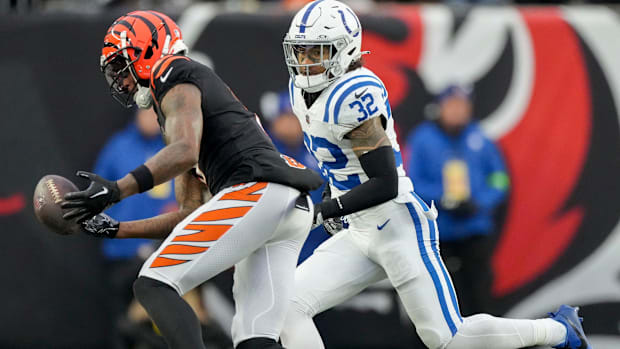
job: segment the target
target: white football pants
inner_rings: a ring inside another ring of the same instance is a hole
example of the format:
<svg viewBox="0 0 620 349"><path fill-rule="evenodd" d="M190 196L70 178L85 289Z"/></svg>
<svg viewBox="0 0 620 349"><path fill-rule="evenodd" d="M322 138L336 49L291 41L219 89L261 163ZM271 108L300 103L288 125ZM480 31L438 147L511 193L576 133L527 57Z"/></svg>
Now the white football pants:
<svg viewBox="0 0 620 349"><path fill-rule="evenodd" d="M482 314L466 318L461 317L454 288L449 275L440 257L437 227L432 210L416 195L412 202L404 203L389 202L361 212L351 219L350 227L329 239L316 249L313 255L298 267L295 277L295 293L281 336L282 344L289 349L322 349L324 345L312 320L313 316L342 302L357 294L367 287L387 277L395 288L422 341L430 348L466 349L501 348L511 349L537 344L536 339L545 338L555 344L562 340L565 330L562 325L552 320L515 320L501 319Z"/></svg>
<svg viewBox="0 0 620 349"><path fill-rule="evenodd" d="M279 336L293 292L294 273L299 253L312 222L312 202L305 196L300 199L300 191L275 183L254 182L226 188L185 218L173 231L143 265L139 275L158 280L177 290L181 295L230 267L235 267L233 292L236 308L232 326L232 334L234 345L249 338L266 337L277 340Z"/></svg>

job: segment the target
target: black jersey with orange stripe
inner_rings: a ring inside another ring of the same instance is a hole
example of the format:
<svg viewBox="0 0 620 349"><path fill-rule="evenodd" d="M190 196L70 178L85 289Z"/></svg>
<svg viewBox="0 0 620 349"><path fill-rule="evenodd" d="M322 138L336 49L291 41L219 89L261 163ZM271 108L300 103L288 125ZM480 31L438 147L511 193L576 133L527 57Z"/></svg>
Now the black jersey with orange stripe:
<svg viewBox="0 0 620 349"><path fill-rule="evenodd" d="M159 123L164 133L165 117L159 105L168 91L174 86L181 83L192 83L200 89L202 96L201 106L203 119L203 129L198 168L204 175L207 184L214 195L222 189L235 184L254 181L264 181L278 183L293 187L305 192L318 188L322 182L321 177L315 172L278 152L260 124L257 115L246 108L218 75L210 68L182 55L172 55L164 57L157 62L152 70L150 86Z"/></svg>

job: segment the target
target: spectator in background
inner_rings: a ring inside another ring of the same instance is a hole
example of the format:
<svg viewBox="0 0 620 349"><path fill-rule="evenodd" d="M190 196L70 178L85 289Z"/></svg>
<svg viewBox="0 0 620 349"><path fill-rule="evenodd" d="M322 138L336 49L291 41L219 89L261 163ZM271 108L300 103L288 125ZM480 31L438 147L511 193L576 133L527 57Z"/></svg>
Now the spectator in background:
<svg viewBox="0 0 620 349"><path fill-rule="evenodd" d="M261 99L261 107L262 115L267 122L267 131L278 151L295 159L310 168L320 173L316 159L309 153L304 144L304 136L297 117L293 114L288 91L277 93L270 92L265 93ZM300 253L299 262L300 263L312 254L315 248L328 238L329 234L325 231L322 225L311 231ZM310 193L312 200L316 203L322 201L321 194L324 188L324 183L320 188Z"/></svg>
<svg viewBox="0 0 620 349"><path fill-rule="evenodd" d="M412 179L417 193L425 200L439 202L439 213L438 222L442 255L454 280L458 295L462 313L466 315L488 311L489 292L492 279L490 264L491 245L489 237L494 231L494 210L505 199L509 184L503 157L495 144L484 135L477 122L472 119L472 107L470 89L461 86L451 85L442 91L437 98L438 116L436 120L425 122L413 131L408 138L409 155L408 172Z"/></svg>
<svg viewBox="0 0 620 349"><path fill-rule="evenodd" d="M107 143L98 156L94 171L104 177L117 180L158 152L164 145L161 135L156 115L152 109L139 109L134 120L124 129L115 134ZM145 239L103 239L102 244L102 251L105 259L108 278L108 284L111 304L110 309L115 320L124 317L127 309L133 297L132 284L145 259L152 253L155 247L153 241ZM106 213L120 221L134 220L148 218L168 211L177 210L172 181L155 187L148 192L130 197L109 208Z"/></svg>

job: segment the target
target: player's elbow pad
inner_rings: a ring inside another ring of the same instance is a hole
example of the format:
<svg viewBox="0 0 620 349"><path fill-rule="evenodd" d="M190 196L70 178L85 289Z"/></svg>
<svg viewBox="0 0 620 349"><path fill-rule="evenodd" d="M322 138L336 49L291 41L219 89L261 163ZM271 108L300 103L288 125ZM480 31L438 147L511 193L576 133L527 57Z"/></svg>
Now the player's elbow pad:
<svg viewBox="0 0 620 349"><path fill-rule="evenodd" d="M393 150L391 146L382 146L363 155L359 159L362 167L369 179L370 180L377 182L377 192L374 194L380 196L380 201L382 202L390 200L394 198L398 195L398 177Z"/></svg>

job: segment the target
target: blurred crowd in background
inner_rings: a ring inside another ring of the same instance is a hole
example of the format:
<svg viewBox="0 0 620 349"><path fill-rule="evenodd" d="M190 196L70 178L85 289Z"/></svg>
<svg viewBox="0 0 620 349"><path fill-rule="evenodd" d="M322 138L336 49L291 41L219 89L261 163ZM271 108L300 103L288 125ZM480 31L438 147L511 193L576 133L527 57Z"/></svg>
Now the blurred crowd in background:
<svg viewBox="0 0 620 349"><path fill-rule="evenodd" d="M94 12L103 11L115 8L157 8L164 11L179 11L195 3L204 2L217 3L231 10L238 10L251 12L261 6L270 6L279 7L285 10L292 10L300 8L311 0L0 0L0 13L14 13L60 11L85 12ZM349 2L359 6L371 6L375 3L441 3L451 5L508 5L512 4L524 5L569 4L573 5L586 4L620 4L620 0L353 0Z"/></svg>

